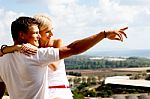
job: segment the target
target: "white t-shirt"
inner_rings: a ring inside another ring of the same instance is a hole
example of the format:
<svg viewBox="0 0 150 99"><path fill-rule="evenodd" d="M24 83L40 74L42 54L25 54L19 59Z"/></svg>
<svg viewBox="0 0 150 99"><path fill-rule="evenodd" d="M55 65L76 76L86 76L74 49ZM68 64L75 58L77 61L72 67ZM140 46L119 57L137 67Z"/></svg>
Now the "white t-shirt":
<svg viewBox="0 0 150 99"><path fill-rule="evenodd" d="M27 56L21 53L17 52L12 53L4 55L3 57L0 57L0 81L4 81L4 82L6 85L10 98L11 99L48 99L48 87L47 89L48 83L48 66L46 66L52 62L60 60L59 59L59 51L58 49L50 48L40 48L37 53L36 55Z"/></svg>

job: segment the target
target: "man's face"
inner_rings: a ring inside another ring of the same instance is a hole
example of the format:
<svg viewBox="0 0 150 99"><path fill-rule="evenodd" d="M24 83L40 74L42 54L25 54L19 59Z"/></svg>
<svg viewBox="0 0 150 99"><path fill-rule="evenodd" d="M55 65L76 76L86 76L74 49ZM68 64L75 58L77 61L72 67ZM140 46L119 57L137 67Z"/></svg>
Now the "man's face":
<svg viewBox="0 0 150 99"><path fill-rule="evenodd" d="M41 35L39 33L39 29L37 25L33 25L29 28L29 32L28 30L27 34L24 34L24 39L26 42L31 44L37 47L39 46L39 40L41 37Z"/></svg>

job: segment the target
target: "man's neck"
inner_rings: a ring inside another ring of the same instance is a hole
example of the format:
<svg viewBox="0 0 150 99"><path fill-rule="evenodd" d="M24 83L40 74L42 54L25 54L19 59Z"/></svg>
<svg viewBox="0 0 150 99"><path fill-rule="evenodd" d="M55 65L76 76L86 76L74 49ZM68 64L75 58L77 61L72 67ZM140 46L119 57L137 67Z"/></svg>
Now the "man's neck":
<svg viewBox="0 0 150 99"><path fill-rule="evenodd" d="M16 41L14 41L14 45L18 45L18 42Z"/></svg>

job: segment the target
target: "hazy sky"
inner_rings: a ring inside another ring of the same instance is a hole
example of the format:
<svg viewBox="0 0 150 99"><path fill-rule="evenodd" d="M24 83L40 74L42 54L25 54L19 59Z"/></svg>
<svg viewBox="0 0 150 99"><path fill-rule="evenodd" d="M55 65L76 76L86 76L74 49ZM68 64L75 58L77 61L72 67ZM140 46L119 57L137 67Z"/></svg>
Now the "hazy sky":
<svg viewBox="0 0 150 99"><path fill-rule="evenodd" d="M122 27L128 26L129 28L126 32L128 36L129 37L123 41L125 42L111 41L106 39L99 43L93 48L91 50L114 50L139 49L150 49L150 43L149 45L150 39L150 0L0 0L0 45L5 44L9 44L9 45L13 44L10 31L10 23L18 17L23 15L28 16L32 16L36 14L46 14L50 16L52 20L54 25L54 29L55 37L60 38L62 38L66 44L76 39L79 39L99 32L104 30L115 29Z"/></svg>

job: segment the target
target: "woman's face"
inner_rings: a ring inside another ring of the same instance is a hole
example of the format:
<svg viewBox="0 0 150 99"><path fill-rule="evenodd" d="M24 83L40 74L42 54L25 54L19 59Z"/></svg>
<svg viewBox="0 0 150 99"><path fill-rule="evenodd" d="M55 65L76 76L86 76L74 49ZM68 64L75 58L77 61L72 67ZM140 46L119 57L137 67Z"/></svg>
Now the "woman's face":
<svg viewBox="0 0 150 99"><path fill-rule="evenodd" d="M40 43L41 45L40 46L44 47L48 46L50 40L53 35L52 30L54 29L52 28L47 28L41 31L40 32L41 38L40 39Z"/></svg>

